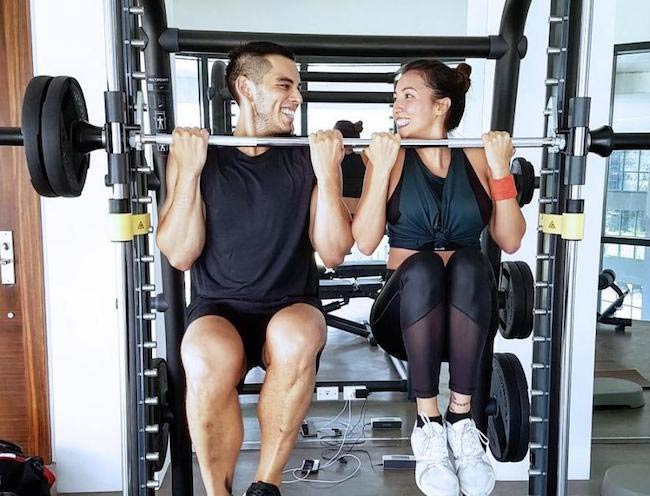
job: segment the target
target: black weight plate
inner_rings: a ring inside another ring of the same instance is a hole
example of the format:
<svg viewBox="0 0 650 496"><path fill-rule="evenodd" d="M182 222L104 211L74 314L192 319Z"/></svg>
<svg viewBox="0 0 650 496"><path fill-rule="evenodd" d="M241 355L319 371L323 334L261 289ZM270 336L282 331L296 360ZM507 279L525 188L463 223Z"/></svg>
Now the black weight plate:
<svg viewBox="0 0 650 496"><path fill-rule="evenodd" d="M499 310L499 329L503 337L507 339L512 339L516 338L516 324L524 319L525 303L525 295L522 290L523 282L522 276L518 268L514 262L505 261L501 263L501 273L499 283L499 289L505 296L505 306Z"/></svg>
<svg viewBox="0 0 650 496"><path fill-rule="evenodd" d="M509 444L508 457L508 462L517 462L523 460L527 454L530 437L530 402L528 394L528 385L525 373L521 364L516 355L509 353L503 353L504 357L509 363L512 374L511 381L516 384L517 391L519 396L519 402L521 414L521 419L518 436Z"/></svg>
<svg viewBox="0 0 650 496"><path fill-rule="evenodd" d="M49 76L37 76L32 79L25 90L22 111L22 132L27 163L32 185L39 195L49 197L57 196L52 189L48 179L43 158L41 143L41 117L43 105L47 89L53 78Z"/></svg>
<svg viewBox="0 0 650 496"><path fill-rule="evenodd" d="M151 395L159 397L159 405L151 406L152 410L151 420L153 424L158 424L159 428L158 433L149 435L147 444L149 452L157 452L159 456L157 461L152 461L153 468L155 472L162 470L165 460L169 438L169 427L166 414L168 410L168 381L166 361L162 358L152 358L151 368L158 371L158 376L152 379Z"/></svg>
<svg viewBox="0 0 650 496"><path fill-rule="evenodd" d="M534 287L534 278L531 270L527 263L522 261L516 261L515 263L522 277L522 289L525 295L525 302L523 316L521 322L516 324L516 329L517 339L525 339L529 337L533 330Z"/></svg>
<svg viewBox="0 0 650 496"><path fill-rule="evenodd" d="M78 151L74 146L73 137L74 128L79 121L88 121L88 116L83 93L79 84L74 78L59 76L50 83L44 103L42 117L42 137L43 155L48 178L53 190L58 196L73 197L79 196L83 189L89 164L89 154Z"/></svg>
<svg viewBox="0 0 650 496"><path fill-rule="evenodd" d="M488 329L488 339L492 340L496 334L499 326L499 306L500 306L498 290L495 276L494 275L494 271L490 263L490 277L491 297L492 303L490 321Z"/></svg>
<svg viewBox="0 0 650 496"><path fill-rule="evenodd" d="M517 199L520 207L529 204L532 200L535 187L535 173L533 165L528 161L520 156L512 160L511 170L514 176L517 192Z"/></svg>
<svg viewBox="0 0 650 496"><path fill-rule="evenodd" d="M520 326L525 325L527 304L527 294L525 288L524 276L521 272L520 265L516 262L508 262L511 273L511 294L506 296L511 298L511 306L513 310L513 316L512 327L509 333L510 339L521 339L523 334Z"/></svg>
<svg viewBox="0 0 650 496"><path fill-rule="evenodd" d="M521 408L519 396L516 385L513 381L510 362L506 359L502 353L494 353L490 396L496 400L496 414L488 417L487 435L491 452L498 461L507 461L510 455L511 444L519 436L521 419Z"/></svg>

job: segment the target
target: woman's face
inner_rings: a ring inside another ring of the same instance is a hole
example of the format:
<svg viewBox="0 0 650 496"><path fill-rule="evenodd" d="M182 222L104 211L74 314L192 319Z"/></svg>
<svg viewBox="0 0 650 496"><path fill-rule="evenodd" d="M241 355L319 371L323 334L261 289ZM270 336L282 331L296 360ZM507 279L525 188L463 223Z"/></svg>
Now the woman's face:
<svg viewBox="0 0 650 496"><path fill-rule="evenodd" d="M440 109L439 100L435 99L431 88L427 86L424 79L419 71L411 70L402 75L395 86L394 94L393 117L399 135L403 138L434 138L444 130L441 126L444 120L444 115L439 115Z"/></svg>

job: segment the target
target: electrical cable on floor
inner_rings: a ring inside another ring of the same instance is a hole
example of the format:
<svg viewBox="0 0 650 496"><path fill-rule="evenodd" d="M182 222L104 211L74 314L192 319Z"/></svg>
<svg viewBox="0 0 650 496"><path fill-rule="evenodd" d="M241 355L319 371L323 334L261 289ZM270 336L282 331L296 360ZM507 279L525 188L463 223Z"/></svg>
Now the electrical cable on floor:
<svg viewBox="0 0 650 496"><path fill-rule="evenodd" d="M362 429L355 441L347 442L347 451L345 451L345 455L353 453L364 453L369 459L372 471L375 471L373 460L371 455L367 450L359 449L354 449L355 446L365 444L366 441L359 441L365 434L365 426L371 424L365 422L367 411L367 397L362 404L359 419L355 424L350 431L354 432L358 425L362 423ZM333 446L334 447L324 449L321 453L321 458L328 461L335 457L328 456L328 453L335 450L339 443L332 443L324 440L323 443L329 446ZM347 464L346 459L339 456L339 462L344 465ZM322 440L327 439L336 438L332 436L323 436Z"/></svg>
<svg viewBox="0 0 650 496"><path fill-rule="evenodd" d="M335 422L344 426L342 430L343 436L340 445L336 454L318 469L323 470L331 466L335 463L350 458L357 461L357 465L352 473L342 479L336 480L325 480L307 479L313 471L307 470L302 476L297 473L302 471L302 467L297 467L289 469L283 471L283 473L290 473L295 480L283 481L284 485L298 482L328 484L338 485L352 478L360 472L362 465L361 460L356 456L349 453L341 454L346 445L346 441L348 434L354 430L359 423L363 421L363 410L366 403L365 400L360 413L360 418L355 425L351 429L352 421L352 403L349 399L337 416L330 420L322 417L313 417L305 420L328 420L328 426ZM348 420L347 425L337 419L344 413L347 408L348 412ZM318 430L324 429L324 427Z"/></svg>

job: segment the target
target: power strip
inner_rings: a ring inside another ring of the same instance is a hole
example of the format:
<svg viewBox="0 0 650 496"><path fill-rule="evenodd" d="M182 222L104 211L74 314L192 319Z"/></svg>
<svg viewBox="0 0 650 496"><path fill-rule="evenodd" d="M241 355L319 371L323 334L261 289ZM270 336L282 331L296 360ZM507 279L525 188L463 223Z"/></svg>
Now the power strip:
<svg viewBox="0 0 650 496"><path fill-rule="evenodd" d="M402 425L402 419L399 417L374 417L370 419L371 428L374 430L379 429L401 429Z"/></svg>
<svg viewBox="0 0 650 496"><path fill-rule="evenodd" d="M384 470L415 470L416 460L415 455L383 455L382 459L383 465Z"/></svg>

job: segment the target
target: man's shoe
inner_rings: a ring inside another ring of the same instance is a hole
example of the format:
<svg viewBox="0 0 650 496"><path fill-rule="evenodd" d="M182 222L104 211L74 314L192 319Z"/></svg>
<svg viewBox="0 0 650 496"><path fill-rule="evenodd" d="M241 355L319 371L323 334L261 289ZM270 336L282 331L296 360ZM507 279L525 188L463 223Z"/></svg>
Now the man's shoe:
<svg viewBox="0 0 650 496"><path fill-rule="evenodd" d="M263 482L253 482L246 492L244 496L281 496L281 494L278 487L272 484L267 483Z"/></svg>
<svg viewBox="0 0 650 496"><path fill-rule="evenodd" d="M448 442L452 453L461 491L467 496L488 496L495 487L495 473L483 445L487 446L488 440L486 436L478 430L472 419L464 419L452 424L446 422Z"/></svg>
<svg viewBox="0 0 650 496"><path fill-rule="evenodd" d="M446 428L435 422L431 422L426 416L422 416L424 427L415 427L411 436L411 444L416 460L416 468L415 477L418 488L427 496L459 496L459 482L449 458L446 433Z"/></svg>

